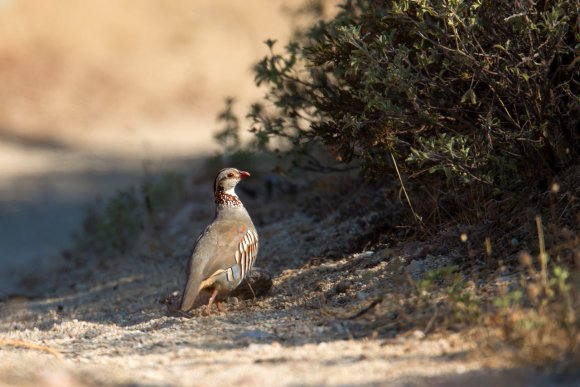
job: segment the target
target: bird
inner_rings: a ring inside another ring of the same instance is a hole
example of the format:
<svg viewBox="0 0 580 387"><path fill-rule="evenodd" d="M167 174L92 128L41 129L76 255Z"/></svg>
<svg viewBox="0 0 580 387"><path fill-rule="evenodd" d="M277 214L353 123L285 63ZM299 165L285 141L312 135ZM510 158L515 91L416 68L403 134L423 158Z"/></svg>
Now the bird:
<svg viewBox="0 0 580 387"><path fill-rule="evenodd" d="M219 171L214 181L215 211L215 216L212 222L201 234L193 246L188 269L187 279L179 308L180 313L186 313L192 310L200 291L208 289L211 293L205 312L210 313L213 302L221 310L221 300L232 291L238 287L250 272L258 254L259 244L258 234L249 214L235 191L237 184L242 180L250 176L248 172L229 167Z"/></svg>

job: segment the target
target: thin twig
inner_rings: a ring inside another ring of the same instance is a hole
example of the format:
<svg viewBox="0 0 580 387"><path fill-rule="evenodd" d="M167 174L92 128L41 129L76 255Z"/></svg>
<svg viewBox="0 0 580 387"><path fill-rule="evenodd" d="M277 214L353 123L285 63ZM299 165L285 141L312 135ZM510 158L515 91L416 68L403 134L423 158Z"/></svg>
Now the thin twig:
<svg viewBox="0 0 580 387"><path fill-rule="evenodd" d="M245 277L245 280L253 296L253 300L255 301L256 299L256 295L250 282L247 277L246 279Z"/></svg>
<svg viewBox="0 0 580 387"><path fill-rule="evenodd" d="M548 279L547 270L548 256L546 252L544 234L542 224L542 220L540 216L536 216L535 220L536 220L537 231L538 235L540 252L539 255L539 259L541 267L541 273L540 271L542 282L544 289L547 289L547 277Z"/></svg>
<svg viewBox="0 0 580 387"><path fill-rule="evenodd" d="M427 229L420 216L415 212L409 197L406 190L400 173L395 159L392 153L390 153L399 180L404 194L412 213L415 219L419 224L421 226L425 229Z"/></svg>
<svg viewBox="0 0 580 387"><path fill-rule="evenodd" d="M22 347L42 351L47 352L57 357L61 357L62 356L61 352L53 348L46 346L36 344L20 340L6 339L0 339L0 346Z"/></svg>
<svg viewBox="0 0 580 387"><path fill-rule="evenodd" d="M524 16L527 16L527 14L526 12L522 12L520 13L514 14L504 18L504 22L507 22L511 20L512 19Z"/></svg>
<svg viewBox="0 0 580 387"><path fill-rule="evenodd" d="M345 318L346 319L350 320L355 319L362 316L363 315L372 310L379 304L382 302L382 298L378 298L378 299L373 300L368 306L358 311L352 315Z"/></svg>
<svg viewBox="0 0 580 387"><path fill-rule="evenodd" d="M438 316L438 310L436 306L432 317L428 322L423 331L426 334L430 333L434 323Z"/></svg>

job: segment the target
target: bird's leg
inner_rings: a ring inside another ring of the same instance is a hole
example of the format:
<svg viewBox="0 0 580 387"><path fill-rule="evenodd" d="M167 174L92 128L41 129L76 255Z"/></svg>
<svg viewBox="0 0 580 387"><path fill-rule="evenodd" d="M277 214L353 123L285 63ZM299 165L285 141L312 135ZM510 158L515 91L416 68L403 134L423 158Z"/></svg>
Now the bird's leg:
<svg viewBox="0 0 580 387"><path fill-rule="evenodd" d="M214 289L210 298L208 304L206 308L206 313L209 314L211 310L211 307L218 294L218 288ZM218 304L218 302L215 303ZM219 309L219 306L218 307Z"/></svg>
<svg viewBox="0 0 580 387"><path fill-rule="evenodd" d="M222 302L216 300L216 304L217 308L220 312L224 312L224 307Z"/></svg>

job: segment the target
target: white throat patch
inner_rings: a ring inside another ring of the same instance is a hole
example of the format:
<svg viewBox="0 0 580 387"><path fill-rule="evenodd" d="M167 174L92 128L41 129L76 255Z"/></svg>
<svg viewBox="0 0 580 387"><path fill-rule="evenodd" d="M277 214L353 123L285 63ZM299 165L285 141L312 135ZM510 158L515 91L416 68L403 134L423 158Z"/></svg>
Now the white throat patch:
<svg viewBox="0 0 580 387"><path fill-rule="evenodd" d="M225 194L231 195L237 197L238 197L235 191L235 187L232 188L223 192L227 193Z"/></svg>

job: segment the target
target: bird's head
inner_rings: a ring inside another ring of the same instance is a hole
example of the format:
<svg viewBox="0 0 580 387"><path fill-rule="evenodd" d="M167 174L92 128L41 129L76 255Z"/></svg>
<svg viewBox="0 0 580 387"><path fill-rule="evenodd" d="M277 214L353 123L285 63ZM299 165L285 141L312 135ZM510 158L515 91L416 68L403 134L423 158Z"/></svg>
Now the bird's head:
<svg viewBox="0 0 580 387"><path fill-rule="evenodd" d="M224 168L218 172L214 182L214 194L218 195L217 194L221 192L231 195L236 196L235 189L236 185L242 180L250 176L250 173L233 168Z"/></svg>

